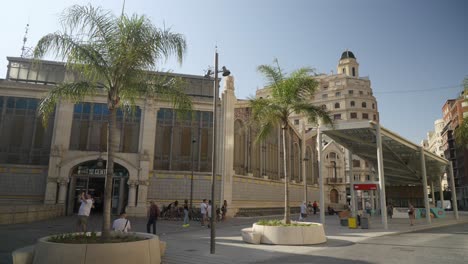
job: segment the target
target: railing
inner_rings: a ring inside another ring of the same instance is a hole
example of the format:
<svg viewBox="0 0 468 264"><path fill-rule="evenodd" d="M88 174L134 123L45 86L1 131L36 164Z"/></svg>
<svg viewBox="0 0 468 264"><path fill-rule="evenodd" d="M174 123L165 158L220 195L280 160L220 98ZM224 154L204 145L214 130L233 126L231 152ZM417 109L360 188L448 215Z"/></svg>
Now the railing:
<svg viewBox="0 0 468 264"><path fill-rule="evenodd" d="M343 178L327 178L327 184L342 184L343 182Z"/></svg>

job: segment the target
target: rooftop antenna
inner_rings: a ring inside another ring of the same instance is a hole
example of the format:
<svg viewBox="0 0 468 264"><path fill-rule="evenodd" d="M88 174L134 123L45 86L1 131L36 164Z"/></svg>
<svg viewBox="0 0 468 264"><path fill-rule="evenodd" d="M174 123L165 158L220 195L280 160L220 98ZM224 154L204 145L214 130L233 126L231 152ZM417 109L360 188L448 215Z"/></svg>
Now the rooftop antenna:
<svg viewBox="0 0 468 264"><path fill-rule="evenodd" d="M23 39L23 44L21 50L21 58L30 57L31 57L32 53L32 51L30 47L26 47L27 37L29 29L29 24L28 22L25 29L25 33Z"/></svg>

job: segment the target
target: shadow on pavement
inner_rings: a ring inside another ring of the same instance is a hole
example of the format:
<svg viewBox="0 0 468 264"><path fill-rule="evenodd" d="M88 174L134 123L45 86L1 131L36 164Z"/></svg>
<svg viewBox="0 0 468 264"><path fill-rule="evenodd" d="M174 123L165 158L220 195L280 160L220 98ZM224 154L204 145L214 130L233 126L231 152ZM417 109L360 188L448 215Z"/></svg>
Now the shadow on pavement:
<svg viewBox="0 0 468 264"><path fill-rule="evenodd" d="M265 261L261 261L249 262L252 263L293 263L297 264L298 263L318 263L322 264L323 263L344 264L348 264L352 263L359 264L369 264L373 262L371 262L355 260L336 258L332 257L320 256L300 255L290 256L286 255L288 256L285 256L274 258Z"/></svg>

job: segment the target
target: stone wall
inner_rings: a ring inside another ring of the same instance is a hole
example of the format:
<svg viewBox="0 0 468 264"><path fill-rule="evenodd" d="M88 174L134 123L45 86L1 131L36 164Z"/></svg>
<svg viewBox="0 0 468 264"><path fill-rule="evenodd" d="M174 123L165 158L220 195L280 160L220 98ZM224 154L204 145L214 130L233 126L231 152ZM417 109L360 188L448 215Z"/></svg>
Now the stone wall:
<svg viewBox="0 0 468 264"><path fill-rule="evenodd" d="M0 165L0 204L28 204L41 203L43 200L46 187L47 170L47 166L9 165Z"/></svg>
<svg viewBox="0 0 468 264"><path fill-rule="evenodd" d="M284 182L245 176L235 175L233 181L233 201L230 207L231 209L244 208L253 208L284 207ZM302 184L290 183L289 186L289 190L290 206L295 207L299 207L304 198L304 188ZM319 201L319 191L318 187L308 186L308 201Z"/></svg>
<svg viewBox="0 0 468 264"><path fill-rule="evenodd" d="M0 205L0 225L5 224L12 224L27 223L42 220L48 219L64 215L65 210L63 205L48 205L39 204L35 205Z"/></svg>
<svg viewBox="0 0 468 264"><path fill-rule="evenodd" d="M150 184L148 190L148 200L154 200L159 205L167 205L177 199L181 205L185 199L189 200L190 196L191 172L167 172L156 171L150 179ZM211 173L198 173L194 173L193 188L193 200L194 206L198 207L198 204L204 199L210 200L211 194ZM220 194L221 178L219 175L216 180L215 190L216 200L219 201Z"/></svg>

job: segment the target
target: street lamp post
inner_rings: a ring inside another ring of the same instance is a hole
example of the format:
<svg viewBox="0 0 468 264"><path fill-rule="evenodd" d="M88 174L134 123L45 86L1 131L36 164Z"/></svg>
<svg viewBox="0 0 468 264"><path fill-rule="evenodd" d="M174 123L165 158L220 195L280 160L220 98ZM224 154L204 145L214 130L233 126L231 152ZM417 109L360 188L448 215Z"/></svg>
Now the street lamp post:
<svg viewBox="0 0 468 264"><path fill-rule="evenodd" d="M215 188L216 172L216 164L217 146L216 147L217 140L217 112L218 107L217 105L219 97L219 90L218 73L222 71L222 76L230 76L230 71L223 65L222 70L218 71L218 53L216 49L215 54L214 71L212 73L210 69L205 76L209 77L214 73L214 86L213 109L213 133L212 156L212 167L211 190L211 207L210 230L210 253L215 255L215 222L214 220L216 216Z"/></svg>
<svg viewBox="0 0 468 264"><path fill-rule="evenodd" d="M194 138L192 139L191 152L191 172L190 189L190 217L192 217L193 203L193 187L194 169L194 148L196 141L196 139Z"/></svg>

